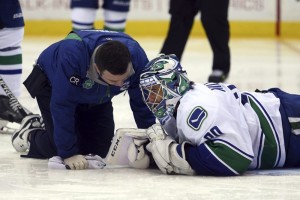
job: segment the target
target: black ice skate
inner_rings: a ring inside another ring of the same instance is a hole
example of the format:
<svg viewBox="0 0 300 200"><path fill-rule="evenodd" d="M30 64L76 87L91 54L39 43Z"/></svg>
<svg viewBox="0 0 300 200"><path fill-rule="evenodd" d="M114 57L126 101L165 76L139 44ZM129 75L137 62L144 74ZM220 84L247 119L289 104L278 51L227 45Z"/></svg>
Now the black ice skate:
<svg viewBox="0 0 300 200"><path fill-rule="evenodd" d="M210 75L208 79L208 82L212 82L217 83L223 82L227 79L228 75L229 74L225 74L223 71L219 70L213 70L213 71Z"/></svg>
<svg viewBox="0 0 300 200"><path fill-rule="evenodd" d="M1 95L0 96L0 120L5 120L10 122L14 122L21 123L22 119L24 118L16 108L14 111L13 106L10 105L10 100L7 96Z"/></svg>

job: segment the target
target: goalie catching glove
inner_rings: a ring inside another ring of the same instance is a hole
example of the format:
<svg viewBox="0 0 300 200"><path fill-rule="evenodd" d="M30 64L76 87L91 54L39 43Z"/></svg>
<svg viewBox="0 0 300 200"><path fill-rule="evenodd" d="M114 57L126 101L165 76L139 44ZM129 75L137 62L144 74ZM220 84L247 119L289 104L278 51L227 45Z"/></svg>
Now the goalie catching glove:
<svg viewBox="0 0 300 200"><path fill-rule="evenodd" d="M153 124L152 126L147 129L146 134L150 141L151 142L158 140L164 140L167 136L167 135L160 124Z"/></svg>
<svg viewBox="0 0 300 200"><path fill-rule="evenodd" d="M164 140L160 140L154 141L148 144L147 146L147 150L151 152L155 162L161 171L165 174L177 174L194 175L195 173L194 171L186 160L185 157L184 145L186 144L185 142L182 144L178 145L174 140L167 138Z"/></svg>
<svg viewBox="0 0 300 200"><path fill-rule="evenodd" d="M161 171L165 174L177 174L194 175L196 171L194 171L186 160L185 156L185 152L184 148L187 143L185 142L181 144L177 144L173 139L166 134L160 125L154 124L145 132L150 140L150 142L146 147L148 151L152 153L153 158L155 162Z"/></svg>

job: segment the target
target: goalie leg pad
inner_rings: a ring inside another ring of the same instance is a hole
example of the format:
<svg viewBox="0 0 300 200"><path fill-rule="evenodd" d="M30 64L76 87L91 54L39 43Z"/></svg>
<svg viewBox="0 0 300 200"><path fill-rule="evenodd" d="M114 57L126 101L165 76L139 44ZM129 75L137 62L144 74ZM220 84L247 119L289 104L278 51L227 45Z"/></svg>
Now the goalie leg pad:
<svg viewBox="0 0 300 200"><path fill-rule="evenodd" d="M144 149L143 145L148 141L146 134L145 135L146 130L142 129L128 128L122 128L117 130L113 139L108 153L105 160L107 165L124 166L128 166L136 168L146 168L149 166L150 160Z"/></svg>

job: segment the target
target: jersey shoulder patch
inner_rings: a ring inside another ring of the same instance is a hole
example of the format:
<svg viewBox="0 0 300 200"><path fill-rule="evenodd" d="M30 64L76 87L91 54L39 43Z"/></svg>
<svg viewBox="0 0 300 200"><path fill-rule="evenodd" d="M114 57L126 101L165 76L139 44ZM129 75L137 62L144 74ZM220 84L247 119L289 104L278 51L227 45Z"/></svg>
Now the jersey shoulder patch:
<svg viewBox="0 0 300 200"><path fill-rule="evenodd" d="M208 112L200 106L195 106L197 107L193 108L189 115L187 119L187 123L189 127L190 127L194 130L199 130L203 122L204 122L208 115Z"/></svg>
<svg viewBox="0 0 300 200"><path fill-rule="evenodd" d="M196 131L199 138L199 130L206 133L209 127L214 124L217 110L219 105L218 100L206 86L202 85L196 85L194 89L189 91L184 95L180 101L180 104L178 110L179 119L177 123L183 128L187 131L190 129L192 136Z"/></svg>

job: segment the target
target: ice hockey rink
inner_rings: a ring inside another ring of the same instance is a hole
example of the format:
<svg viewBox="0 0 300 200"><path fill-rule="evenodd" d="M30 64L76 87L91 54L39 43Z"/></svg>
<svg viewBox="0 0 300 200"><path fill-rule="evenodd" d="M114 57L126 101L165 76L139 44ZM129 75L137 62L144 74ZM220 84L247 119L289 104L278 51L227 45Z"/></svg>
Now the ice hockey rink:
<svg viewBox="0 0 300 200"><path fill-rule="evenodd" d="M77 171L48 169L46 160L27 159L21 158L11 145L11 136L1 134L0 139L0 199L65 199L125 199L129 200L142 199L232 199L256 200L261 199L265 200L284 199L295 200L300 199L300 169L270 170L250 171L241 176L233 177L211 177L201 176L163 175L159 170L153 169L142 170L127 168L110 168L98 170L85 170ZM279 87L290 93L300 93L300 40L288 39L278 39L232 38L230 42L232 61L230 76L227 82L234 84L242 90L251 91L257 89L266 89L272 87ZM191 38L183 55L182 64L187 71L190 79L196 82L206 82L208 76L211 71L212 54L206 38ZM35 60L43 49L60 38L36 38L25 37L23 44L23 80L27 77ZM116 128L125 128L136 127L129 107L127 95L121 94L113 99ZM149 58L153 58L159 52L164 38L136 38L144 48ZM19 100L26 107L34 113L39 113L35 100L31 99L23 86L22 95Z"/></svg>

